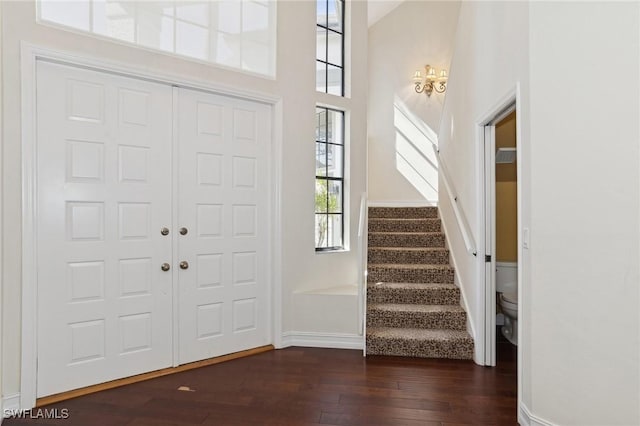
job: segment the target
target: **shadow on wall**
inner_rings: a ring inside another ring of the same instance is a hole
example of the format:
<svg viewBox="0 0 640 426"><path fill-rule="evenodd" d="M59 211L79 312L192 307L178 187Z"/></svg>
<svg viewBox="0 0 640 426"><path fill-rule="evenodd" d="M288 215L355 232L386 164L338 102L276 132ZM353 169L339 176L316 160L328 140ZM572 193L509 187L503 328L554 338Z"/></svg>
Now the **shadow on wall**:
<svg viewBox="0 0 640 426"><path fill-rule="evenodd" d="M394 113L396 168L413 187L427 200L438 201L438 172L437 149L437 134L422 120L411 112L402 101L396 97L394 104Z"/></svg>

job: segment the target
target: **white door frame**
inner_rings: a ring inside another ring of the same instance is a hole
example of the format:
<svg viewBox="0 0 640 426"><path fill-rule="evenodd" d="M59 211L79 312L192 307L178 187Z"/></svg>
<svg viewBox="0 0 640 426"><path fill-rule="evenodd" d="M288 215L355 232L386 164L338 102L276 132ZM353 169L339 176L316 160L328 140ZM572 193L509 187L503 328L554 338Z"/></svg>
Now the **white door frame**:
<svg viewBox="0 0 640 426"><path fill-rule="evenodd" d="M518 82L476 121L478 146L476 160L478 175L476 192L478 205L485 207L478 209L478 222L482 227L480 234L481 241L478 247L484 247L486 255L491 255L491 262L479 262L478 280L481 284L484 296L483 311L484 325L480 328L479 339L483 349L484 360L483 365L495 366L496 350L496 324L495 245L495 124L515 109L516 113L517 167L517 236L518 258L517 262L518 270L517 275L519 296L518 317L522 318L523 294L520 288L522 281L522 195L523 180L522 171L522 108L520 83ZM518 345L517 354L518 406L520 406L522 394L522 383L521 379L522 371L522 345ZM522 320L518 324L518 336L522 336Z"/></svg>
<svg viewBox="0 0 640 426"><path fill-rule="evenodd" d="M484 192L484 212L485 218L484 223L485 275L485 319L484 323L485 331L485 366L495 366L496 360L496 276L495 272L496 264L496 211L495 204L496 200L495 193L496 184L495 177L496 124L517 109L514 98L512 103L496 114L492 120L483 126L484 144Z"/></svg>
<svg viewBox="0 0 640 426"><path fill-rule="evenodd" d="M206 81L186 78L176 75L140 69L127 64L45 48L22 42L21 55L22 183L22 303L20 409L29 409L35 407L37 383L37 325L36 222L37 207L36 198L36 65L38 60L58 63L170 85L241 98L270 105L272 109L272 134L269 158L269 174L272 181L269 198L271 258L269 262L269 297L267 305L271 313L271 340L276 348L282 347L282 337L281 234L282 142L282 99L275 95L239 89Z"/></svg>

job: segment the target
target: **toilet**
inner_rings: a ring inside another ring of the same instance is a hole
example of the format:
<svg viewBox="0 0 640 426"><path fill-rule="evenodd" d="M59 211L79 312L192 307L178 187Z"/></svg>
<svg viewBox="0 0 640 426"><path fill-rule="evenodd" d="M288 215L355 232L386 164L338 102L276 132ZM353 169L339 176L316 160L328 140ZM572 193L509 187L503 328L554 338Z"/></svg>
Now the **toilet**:
<svg viewBox="0 0 640 426"><path fill-rule="evenodd" d="M518 328L517 324L518 314L517 270L517 263L505 262L496 262L496 290L498 294L498 300L501 310L504 315L504 324L501 329L502 334L508 341L517 346L518 342Z"/></svg>

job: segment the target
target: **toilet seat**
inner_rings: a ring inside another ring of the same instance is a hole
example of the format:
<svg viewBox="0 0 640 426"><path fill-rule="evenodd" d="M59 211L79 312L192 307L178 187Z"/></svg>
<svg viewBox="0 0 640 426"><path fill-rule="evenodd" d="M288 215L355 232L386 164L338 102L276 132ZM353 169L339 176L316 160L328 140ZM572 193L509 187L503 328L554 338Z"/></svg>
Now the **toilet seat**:
<svg viewBox="0 0 640 426"><path fill-rule="evenodd" d="M504 301L514 304L517 304L518 302L518 294L516 293L504 292L506 293L502 293L502 297Z"/></svg>

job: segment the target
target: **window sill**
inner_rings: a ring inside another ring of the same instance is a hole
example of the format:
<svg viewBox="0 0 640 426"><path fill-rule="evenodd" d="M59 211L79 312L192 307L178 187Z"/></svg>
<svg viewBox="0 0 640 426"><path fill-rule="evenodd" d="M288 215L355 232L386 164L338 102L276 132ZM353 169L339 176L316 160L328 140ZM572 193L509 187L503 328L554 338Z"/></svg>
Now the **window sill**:
<svg viewBox="0 0 640 426"><path fill-rule="evenodd" d="M318 254L323 254L342 253L347 253L351 251L349 249L341 248L340 249L336 249L320 250L316 250L315 253Z"/></svg>

